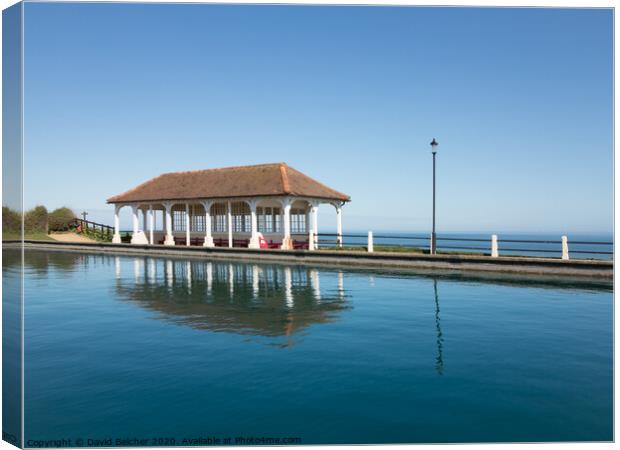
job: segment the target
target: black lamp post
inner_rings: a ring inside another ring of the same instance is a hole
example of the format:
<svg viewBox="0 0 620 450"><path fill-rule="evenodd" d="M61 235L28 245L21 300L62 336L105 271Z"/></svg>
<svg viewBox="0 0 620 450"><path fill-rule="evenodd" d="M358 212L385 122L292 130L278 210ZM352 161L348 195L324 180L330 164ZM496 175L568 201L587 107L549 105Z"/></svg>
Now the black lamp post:
<svg viewBox="0 0 620 450"><path fill-rule="evenodd" d="M436 166L436 158L437 148L438 144L434 137L430 144L433 157L433 196L432 219L432 230L431 239L430 254L436 254L436 242L435 219L435 210L436 184L435 180Z"/></svg>

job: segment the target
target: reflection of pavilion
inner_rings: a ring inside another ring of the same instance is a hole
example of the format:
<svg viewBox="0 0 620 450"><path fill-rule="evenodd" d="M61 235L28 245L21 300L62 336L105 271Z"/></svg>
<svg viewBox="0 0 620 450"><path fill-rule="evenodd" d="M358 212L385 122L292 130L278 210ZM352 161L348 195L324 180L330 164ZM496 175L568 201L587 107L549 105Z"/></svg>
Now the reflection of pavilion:
<svg viewBox="0 0 620 450"><path fill-rule="evenodd" d="M324 272L322 287L318 270L299 266L259 265L254 264L145 258L133 258L133 269L123 277L122 259L115 256L116 290L120 296L136 302L142 307L161 313L161 318L200 329L266 336L289 336L313 324L332 322L339 312L349 307L345 299L343 273Z"/></svg>

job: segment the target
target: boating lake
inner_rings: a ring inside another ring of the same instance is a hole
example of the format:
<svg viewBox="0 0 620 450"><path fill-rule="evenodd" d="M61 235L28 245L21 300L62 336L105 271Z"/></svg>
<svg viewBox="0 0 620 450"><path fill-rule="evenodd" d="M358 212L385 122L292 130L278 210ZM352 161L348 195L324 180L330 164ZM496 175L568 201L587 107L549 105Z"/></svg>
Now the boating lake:
<svg viewBox="0 0 620 450"><path fill-rule="evenodd" d="M122 256L27 250L25 254L25 443L51 439L89 440L146 439L145 445L203 445L213 439L278 439L299 444L542 441L612 441L612 333L613 303L611 283L546 282L488 276L334 269L308 266ZM15 284L19 276L20 250L4 250L4 284Z"/></svg>

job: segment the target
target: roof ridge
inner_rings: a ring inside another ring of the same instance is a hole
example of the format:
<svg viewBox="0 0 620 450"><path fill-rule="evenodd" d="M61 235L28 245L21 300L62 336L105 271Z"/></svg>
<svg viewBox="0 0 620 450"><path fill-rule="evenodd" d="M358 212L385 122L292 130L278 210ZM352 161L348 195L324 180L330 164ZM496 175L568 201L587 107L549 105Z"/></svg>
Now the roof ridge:
<svg viewBox="0 0 620 450"><path fill-rule="evenodd" d="M210 172L229 170L240 169L253 168L273 166L281 166L282 164L286 165L286 163L280 162L274 163L266 163L250 165L243 165L223 167L218 168L200 169L185 171L165 172L159 176L174 174L185 174L189 173Z"/></svg>
<svg viewBox="0 0 620 450"><path fill-rule="evenodd" d="M283 190L286 194L290 194L290 185L288 176L287 171L288 166L284 163L280 163L280 172Z"/></svg>

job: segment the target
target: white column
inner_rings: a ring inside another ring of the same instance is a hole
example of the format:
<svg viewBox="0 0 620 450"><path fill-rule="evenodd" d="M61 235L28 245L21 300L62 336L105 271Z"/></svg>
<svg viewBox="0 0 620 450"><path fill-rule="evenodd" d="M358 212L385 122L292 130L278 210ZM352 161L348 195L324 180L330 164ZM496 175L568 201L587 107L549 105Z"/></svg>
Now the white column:
<svg viewBox="0 0 620 450"><path fill-rule="evenodd" d="M319 240L318 221L318 203L313 203L311 209L312 227L314 239L314 249L318 249L319 245L318 240Z"/></svg>
<svg viewBox="0 0 620 450"><path fill-rule="evenodd" d="M142 211L143 219L143 226L142 231L146 232L147 230L147 212L146 208L142 208L141 211Z"/></svg>
<svg viewBox="0 0 620 450"><path fill-rule="evenodd" d="M227 218L228 224L227 222L228 230L228 243L229 248L233 248L233 239L232 220L232 216L231 203L229 200L227 203Z"/></svg>
<svg viewBox="0 0 620 450"><path fill-rule="evenodd" d="M120 222L119 213L121 206L119 205L115 205L114 220L114 233L112 241L112 243L121 243L120 228Z"/></svg>
<svg viewBox="0 0 620 450"><path fill-rule="evenodd" d="M132 205L133 230L132 234L131 243L138 245L144 245L148 244L144 231L139 230L138 207L137 205Z"/></svg>
<svg viewBox="0 0 620 450"><path fill-rule="evenodd" d="M283 239L281 247L283 249L292 249L291 228L290 218L291 202L289 198L282 199L283 213L283 219L282 217L283 225Z"/></svg>
<svg viewBox="0 0 620 450"><path fill-rule="evenodd" d="M175 244L172 232L172 211L173 203L169 202L164 203L165 211L165 226L166 234L164 242L164 245L174 246Z"/></svg>
<svg viewBox="0 0 620 450"><path fill-rule="evenodd" d="M154 211L151 204L150 206L149 204L149 241L152 246L154 243Z"/></svg>
<svg viewBox="0 0 620 450"><path fill-rule="evenodd" d="M493 257L497 257L499 256L498 247L498 239L497 235L493 234L491 238L491 256Z"/></svg>
<svg viewBox="0 0 620 450"><path fill-rule="evenodd" d="M562 259L565 260L569 260L569 256L568 241L567 236L563 236L561 237L562 245Z"/></svg>
<svg viewBox="0 0 620 450"><path fill-rule="evenodd" d="M213 203L212 201L206 201L202 203L205 213L205 236L203 246L206 247L214 247L214 243L212 235L212 231L210 210Z"/></svg>
<svg viewBox="0 0 620 450"><path fill-rule="evenodd" d="M131 207L132 211L132 231L135 235L139 230L138 207L136 205L132 205Z"/></svg>
<svg viewBox="0 0 620 450"><path fill-rule="evenodd" d="M191 240L190 227L191 223L190 216L190 210L189 203L185 203L185 213L186 211L185 217L186 237L186 246L190 246L190 238Z"/></svg>
<svg viewBox="0 0 620 450"><path fill-rule="evenodd" d="M339 206L336 206L336 210L337 232L337 245L338 247L342 247L342 224L341 209L342 211L341 205L337 205Z"/></svg>
<svg viewBox="0 0 620 450"><path fill-rule="evenodd" d="M250 207L251 211L251 238L248 247L257 249L260 248L259 237L258 238L257 216L256 212L257 206L257 201L254 200L249 202Z"/></svg>
<svg viewBox="0 0 620 450"><path fill-rule="evenodd" d="M368 238L367 251L370 253L374 252L374 248L373 233L372 231L368 231Z"/></svg>
<svg viewBox="0 0 620 450"><path fill-rule="evenodd" d="M315 245L314 233L312 229L310 229L308 236L308 250L310 251L314 251L315 249L314 243Z"/></svg>

